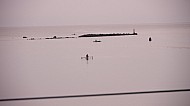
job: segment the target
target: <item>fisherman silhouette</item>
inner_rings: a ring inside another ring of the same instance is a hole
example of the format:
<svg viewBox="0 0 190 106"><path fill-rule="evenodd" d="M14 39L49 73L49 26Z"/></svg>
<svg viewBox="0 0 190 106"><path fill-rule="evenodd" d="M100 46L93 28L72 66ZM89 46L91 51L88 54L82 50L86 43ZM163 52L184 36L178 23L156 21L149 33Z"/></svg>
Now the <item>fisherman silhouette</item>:
<svg viewBox="0 0 190 106"><path fill-rule="evenodd" d="M89 55L87 53L86 55L86 60L90 59L89 58Z"/></svg>
<svg viewBox="0 0 190 106"><path fill-rule="evenodd" d="M153 41L152 40L151 36L150 38L149 36L149 42Z"/></svg>

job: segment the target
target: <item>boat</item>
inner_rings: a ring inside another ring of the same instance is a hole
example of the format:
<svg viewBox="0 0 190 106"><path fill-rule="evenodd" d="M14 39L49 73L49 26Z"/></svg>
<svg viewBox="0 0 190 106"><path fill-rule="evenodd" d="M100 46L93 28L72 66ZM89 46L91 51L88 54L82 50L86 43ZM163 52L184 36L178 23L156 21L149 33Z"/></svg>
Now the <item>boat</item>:
<svg viewBox="0 0 190 106"><path fill-rule="evenodd" d="M92 42L102 42L99 40L95 40Z"/></svg>

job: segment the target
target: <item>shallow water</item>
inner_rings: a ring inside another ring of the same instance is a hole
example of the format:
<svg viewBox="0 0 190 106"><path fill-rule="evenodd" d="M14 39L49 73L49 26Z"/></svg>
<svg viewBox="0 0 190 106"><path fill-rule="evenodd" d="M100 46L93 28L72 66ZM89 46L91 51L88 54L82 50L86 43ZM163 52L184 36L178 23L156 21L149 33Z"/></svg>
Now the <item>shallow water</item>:
<svg viewBox="0 0 190 106"><path fill-rule="evenodd" d="M158 90L173 89L190 88L189 78L190 72L190 25L113 25L111 26L78 26L60 27L10 28L1 28L0 52L1 50L0 61L0 98L34 97L43 96L71 95L78 94L106 93L115 92L145 91L150 90ZM0 105L5 106L17 105L22 106L34 106L38 105L42 106L59 105L67 105L71 106L75 105L79 106L88 105L92 106L107 105L118 106L131 105L139 105L154 106L159 104L166 106L177 106L179 105L186 106L190 105L187 99L190 95L189 91L184 93L158 94L127 96L99 97L91 98L47 100L14 102L0 103ZM30 40L22 39L22 36L39 38L58 36L70 36L74 33L78 35L86 33L127 32L131 32L135 26L138 36L109 37L95 38L83 38L63 39L41 40ZM93 55L93 59L86 60L80 58L88 53L91 57ZM148 37L152 36L153 41L148 43ZM103 41L98 43L93 42L95 39Z"/></svg>

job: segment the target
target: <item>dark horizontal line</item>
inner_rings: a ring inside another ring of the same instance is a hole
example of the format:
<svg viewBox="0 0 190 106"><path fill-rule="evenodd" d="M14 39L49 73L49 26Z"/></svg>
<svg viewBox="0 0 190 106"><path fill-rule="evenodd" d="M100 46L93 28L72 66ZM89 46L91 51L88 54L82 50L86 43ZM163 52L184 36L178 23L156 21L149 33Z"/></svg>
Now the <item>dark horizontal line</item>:
<svg viewBox="0 0 190 106"><path fill-rule="evenodd" d="M106 96L110 96L125 95L130 95L141 94L145 94L160 93L164 93L179 92L186 92L190 91L190 89L179 89L177 90L167 90L151 91L147 91L133 92L129 92L117 93L113 93L97 94L91 94L79 95L75 95L61 96L57 96L41 97L36 97L22 98L18 98L4 99L0 99L0 102L11 101L15 101L30 100L35 100L50 99L54 99L69 98L78 98L87 97L91 97Z"/></svg>

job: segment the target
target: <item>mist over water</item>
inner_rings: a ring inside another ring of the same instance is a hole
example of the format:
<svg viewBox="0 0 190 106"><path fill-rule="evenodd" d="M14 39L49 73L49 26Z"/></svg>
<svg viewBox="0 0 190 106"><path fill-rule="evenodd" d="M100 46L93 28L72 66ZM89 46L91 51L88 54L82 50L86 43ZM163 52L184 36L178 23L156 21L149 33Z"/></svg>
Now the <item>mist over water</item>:
<svg viewBox="0 0 190 106"><path fill-rule="evenodd" d="M0 94L1 99L7 98L30 97L64 95L78 94L101 93L119 92L136 91L155 90L171 89L190 88L189 78L190 72L190 24L155 24L153 25L114 25L80 26L47 27L36 27L0 28ZM188 100L190 93L186 92L187 93L181 93L150 95L121 96L109 97L74 99L68 99L21 102L16 103L16 105L23 106L34 106L38 105L42 106L61 105L73 106L74 105L80 106L87 105L93 106L102 105L118 106L131 105L135 106L139 105L154 106L160 104L163 106L189 106L190 104ZM25 36L29 38L43 38L56 36L60 37L65 36L78 36L82 34L93 33L132 33L134 28L138 34L137 36L106 37L92 38L78 38L39 40L30 40L24 39L21 37ZM15 102L8 102L6 103L0 103L0 106L15 106ZM88 60L80 59L87 54L94 57ZM152 38L152 42L147 41L150 36ZM95 40L99 40L102 42L92 42Z"/></svg>

